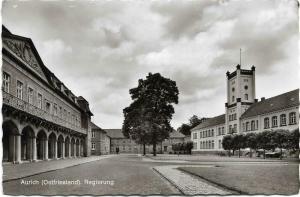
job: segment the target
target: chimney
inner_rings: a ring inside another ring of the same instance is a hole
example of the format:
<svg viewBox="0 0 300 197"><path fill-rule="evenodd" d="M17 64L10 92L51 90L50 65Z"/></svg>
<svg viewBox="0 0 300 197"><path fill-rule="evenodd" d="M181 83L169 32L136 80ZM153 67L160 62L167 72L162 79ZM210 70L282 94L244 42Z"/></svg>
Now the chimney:
<svg viewBox="0 0 300 197"><path fill-rule="evenodd" d="M264 101L265 99L265 97L261 97L261 101Z"/></svg>

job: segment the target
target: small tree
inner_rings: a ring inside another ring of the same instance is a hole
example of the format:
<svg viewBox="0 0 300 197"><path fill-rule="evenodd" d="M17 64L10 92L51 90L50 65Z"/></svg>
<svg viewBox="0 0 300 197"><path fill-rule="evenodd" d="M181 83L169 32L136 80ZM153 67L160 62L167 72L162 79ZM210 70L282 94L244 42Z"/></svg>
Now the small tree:
<svg viewBox="0 0 300 197"><path fill-rule="evenodd" d="M231 155L230 152L232 149L233 148L232 143L233 137L231 135L228 135L224 136L222 141L222 145L224 149L224 150L228 150L228 154L230 158Z"/></svg>
<svg viewBox="0 0 300 197"><path fill-rule="evenodd" d="M288 140L287 148L290 149L292 149L294 151L299 150L299 128L295 130L294 130L288 134L287 140Z"/></svg>
<svg viewBox="0 0 300 197"><path fill-rule="evenodd" d="M274 149L274 143L273 145L271 141L272 135L272 131L264 131L260 133L258 133L257 138L257 144L258 148L263 149L263 156L265 160L265 151L268 150Z"/></svg>
<svg viewBox="0 0 300 197"><path fill-rule="evenodd" d="M245 141L246 139L244 135L242 134L236 134L238 135L234 135L232 141L234 151L235 150L239 150L239 158L240 156L240 149L242 149L246 147L246 141Z"/></svg>
<svg viewBox="0 0 300 197"><path fill-rule="evenodd" d="M187 153L191 155L193 147L193 142L189 141L187 142L186 143L186 147Z"/></svg>
<svg viewBox="0 0 300 197"><path fill-rule="evenodd" d="M288 143L289 131L285 130L277 130L273 132L272 133L272 144L277 147L280 148L280 159L282 159L282 149L288 147Z"/></svg>
<svg viewBox="0 0 300 197"><path fill-rule="evenodd" d="M247 135L246 133L245 140L245 146L250 148L250 157L252 157L252 149L255 150L257 149L257 134L255 133L248 133Z"/></svg>

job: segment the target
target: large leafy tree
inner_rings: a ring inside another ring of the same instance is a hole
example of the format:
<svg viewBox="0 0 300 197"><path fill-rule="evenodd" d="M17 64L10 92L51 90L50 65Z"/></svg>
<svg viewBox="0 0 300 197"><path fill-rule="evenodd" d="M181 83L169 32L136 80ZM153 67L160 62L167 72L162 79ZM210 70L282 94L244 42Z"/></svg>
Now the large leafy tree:
<svg viewBox="0 0 300 197"><path fill-rule="evenodd" d="M252 157L252 150L256 150L257 148L257 135L254 133L247 133L245 137L245 146L250 148L250 157Z"/></svg>
<svg viewBox="0 0 300 197"><path fill-rule="evenodd" d="M288 130L275 130L272 135L272 136L271 140L275 147L280 148L280 159L282 159L282 150L283 148L287 148L288 146L288 138L289 134L290 134Z"/></svg>
<svg viewBox="0 0 300 197"><path fill-rule="evenodd" d="M123 110L124 115L123 130L124 135L130 137L138 143L147 144L153 144L153 155L156 156L156 145L160 142L169 137L169 133L173 131L173 129L170 124L170 122L175 111L174 110L173 104L178 104L178 98L179 92L177 87L176 82L162 76L158 73L152 74L150 72L146 79L139 79L138 86L129 90L131 97L133 101L130 106Z"/></svg>
<svg viewBox="0 0 300 197"><path fill-rule="evenodd" d="M178 131L185 135L191 135L191 129L200 124L201 123L207 119L205 118L200 118L196 115L194 115L189 119L189 123L183 123L178 129Z"/></svg>

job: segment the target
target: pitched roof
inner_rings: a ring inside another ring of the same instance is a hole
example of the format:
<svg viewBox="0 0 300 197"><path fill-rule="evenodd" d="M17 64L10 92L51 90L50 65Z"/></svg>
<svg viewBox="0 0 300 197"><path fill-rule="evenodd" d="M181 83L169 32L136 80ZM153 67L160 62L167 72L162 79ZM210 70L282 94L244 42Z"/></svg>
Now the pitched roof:
<svg viewBox="0 0 300 197"><path fill-rule="evenodd" d="M183 138L187 137L178 131L174 130L173 129L173 133L172 131L169 136L171 136L168 138Z"/></svg>
<svg viewBox="0 0 300 197"><path fill-rule="evenodd" d="M112 138L127 138L123 135L122 130L123 129L104 129L107 133L108 136ZM170 133L170 138L185 138L185 135L182 134L178 131L174 130L174 131Z"/></svg>
<svg viewBox="0 0 300 197"><path fill-rule="evenodd" d="M190 131L192 131L204 128L213 126L223 124L225 124L225 114L224 114L214 117L206 119L206 120L195 127Z"/></svg>
<svg viewBox="0 0 300 197"><path fill-rule="evenodd" d="M123 135L122 130L123 129L104 129L105 132L106 130L107 135L112 138L127 138Z"/></svg>
<svg viewBox="0 0 300 197"><path fill-rule="evenodd" d="M275 96L253 104L242 114L241 119L246 118L254 116L268 113L291 107L298 106L299 106L299 89L298 89L287 92L280 95Z"/></svg>
<svg viewBox="0 0 300 197"><path fill-rule="evenodd" d="M92 130L96 130L106 133L106 131L101 128L95 124L96 123L91 122L91 126Z"/></svg>

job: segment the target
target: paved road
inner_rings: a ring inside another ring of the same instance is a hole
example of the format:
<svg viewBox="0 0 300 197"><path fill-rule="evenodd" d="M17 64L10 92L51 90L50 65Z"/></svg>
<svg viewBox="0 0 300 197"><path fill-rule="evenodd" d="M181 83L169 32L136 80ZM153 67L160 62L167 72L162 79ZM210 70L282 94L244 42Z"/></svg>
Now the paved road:
<svg viewBox="0 0 300 197"><path fill-rule="evenodd" d="M154 171L152 169L153 166L162 165L155 163L142 161L142 158L135 155L120 155L120 156L109 158L103 160L91 162L84 164L41 174L18 180L3 183L3 191L5 194L16 195L33 195L37 194L46 195L69 195L73 194L81 195L85 194L96 195L103 195L108 194L115 195L119 194L128 195L140 194L141 195L162 194L166 195L177 194L181 194L178 190L170 184ZM41 185L43 180L55 180L66 180L73 181L73 185ZM90 180L107 181L97 185L85 184L84 179ZM74 185L77 180L80 180L80 185ZM23 184L31 181L32 181L30 185ZM40 181L38 184L34 184L34 182Z"/></svg>

